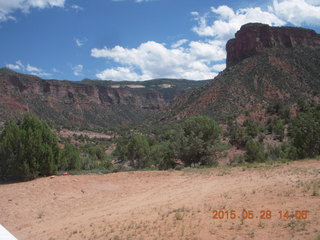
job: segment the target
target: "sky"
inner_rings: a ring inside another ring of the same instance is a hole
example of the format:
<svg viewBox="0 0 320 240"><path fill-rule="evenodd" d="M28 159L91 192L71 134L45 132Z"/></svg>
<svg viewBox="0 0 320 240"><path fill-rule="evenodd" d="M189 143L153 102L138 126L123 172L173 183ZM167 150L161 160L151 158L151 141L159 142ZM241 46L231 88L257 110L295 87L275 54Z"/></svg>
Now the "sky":
<svg viewBox="0 0 320 240"><path fill-rule="evenodd" d="M0 67L7 67L18 72L36 75L45 79L53 79L79 81L85 78L116 81L127 80L134 81L158 78L170 78L200 80L213 78L225 68L226 55L225 46L226 42L233 37L243 24L254 22L266 23L272 26L294 26L310 28L320 33L320 0L232 0L228 1L216 0L0 0Z"/></svg>

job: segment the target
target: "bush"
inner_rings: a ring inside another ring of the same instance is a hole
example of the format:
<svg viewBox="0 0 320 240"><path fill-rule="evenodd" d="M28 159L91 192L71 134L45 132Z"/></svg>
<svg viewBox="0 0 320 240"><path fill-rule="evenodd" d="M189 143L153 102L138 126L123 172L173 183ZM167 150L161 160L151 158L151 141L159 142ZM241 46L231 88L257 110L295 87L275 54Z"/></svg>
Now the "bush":
<svg viewBox="0 0 320 240"><path fill-rule="evenodd" d="M129 161L130 166L134 168L144 168L149 167L152 163L150 160L150 146L147 137L139 135L140 134L134 134L128 141L122 140L117 143L117 147L114 154L116 155L121 162Z"/></svg>
<svg viewBox="0 0 320 240"><path fill-rule="evenodd" d="M284 122L281 120L275 120L273 123L272 131L275 135L275 139L278 140L283 141L285 133L283 132L285 131Z"/></svg>
<svg viewBox="0 0 320 240"><path fill-rule="evenodd" d="M37 117L29 115L25 115L23 120L17 122L7 121L0 136L0 178L4 180L30 180L40 176L45 176L55 174L58 168L59 149L57 143L57 139L54 133L50 129L46 122L39 120Z"/></svg>
<svg viewBox="0 0 320 240"><path fill-rule="evenodd" d="M237 146L237 148L244 148L249 138L245 129L238 126L233 126L230 131L230 143L233 145Z"/></svg>
<svg viewBox="0 0 320 240"><path fill-rule="evenodd" d="M247 119L244 123L245 128L246 126L246 131L247 135L248 135L254 138L255 137L257 136L260 131L260 125L254 121L250 118L251 119Z"/></svg>
<svg viewBox="0 0 320 240"><path fill-rule="evenodd" d="M179 158L183 161L186 166L190 166L192 164L198 163L206 165L210 155L214 152L213 147L217 140L220 133L220 130L218 125L215 121L204 116L194 116L184 121L182 124L183 135L181 137L180 141L180 145Z"/></svg>
<svg viewBox="0 0 320 240"><path fill-rule="evenodd" d="M175 168L176 165L174 152L172 148L169 146L171 146L170 142L164 142L164 143L153 145L151 148L150 157L155 164L157 165L158 169L163 170Z"/></svg>
<svg viewBox="0 0 320 240"><path fill-rule="evenodd" d="M289 126L289 136L293 146L296 149L297 157L300 158L314 157L320 154L320 108L314 108L304 113L300 113L296 119L293 119Z"/></svg>
<svg viewBox="0 0 320 240"><path fill-rule="evenodd" d="M81 162L80 155L77 149L71 143L67 142L62 150L60 150L59 163L59 169L62 170L79 170L80 168Z"/></svg>
<svg viewBox="0 0 320 240"><path fill-rule="evenodd" d="M258 142L254 142L253 139L249 139L247 143L246 144L246 149L247 151L245 155L245 160L248 162L261 162L265 161L266 157L263 146L262 144Z"/></svg>

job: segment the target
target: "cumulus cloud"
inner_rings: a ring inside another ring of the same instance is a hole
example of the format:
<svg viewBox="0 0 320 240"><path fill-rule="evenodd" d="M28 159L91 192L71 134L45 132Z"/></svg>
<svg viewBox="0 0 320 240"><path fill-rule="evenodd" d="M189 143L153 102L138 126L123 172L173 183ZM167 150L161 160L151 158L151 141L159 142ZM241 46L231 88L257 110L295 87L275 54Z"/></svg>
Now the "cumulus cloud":
<svg viewBox="0 0 320 240"><path fill-rule="evenodd" d="M79 64L77 65L72 67L73 73L75 76L81 76L82 75L83 67L84 69L83 65Z"/></svg>
<svg viewBox="0 0 320 240"><path fill-rule="evenodd" d="M217 61L225 58L224 46L219 41L199 42L191 41L187 48L168 48L161 44L150 40L149 42L143 43L137 48L130 49L119 46L112 48L92 49L91 54L93 57L110 59L117 63L126 66L125 68L119 68L107 69L97 74L96 76L101 79L105 79L107 73L109 77L112 74L118 78L122 72L124 77L139 80L145 80L153 78L167 77L169 78L204 79L210 79L217 75L211 66L212 61ZM142 73L138 75L135 70L138 70ZM209 50L214 49L213 52Z"/></svg>
<svg viewBox="0 0 320 240"><path fill-rule="evenodd" d="M279 2L278 0L274 0L273 5L269 7L270 12L271 11L280 18L284 19L288 22L292 23L293 25L300 26L303 24L311 25L315 25L320 26L320 5L320 0L287 0Z"/></svg>
<svg viewBox="0 0 320 240"><path fill-rule="evenodd" d="M15 19L12 15L15 11L19 10L25 13L29 13L30 8L37 8L41 9L53 7L64 7L65 0L0 0L0 21L5 21Z"/></svg>
<svg viewBox="0 0 320 240"><path fill-rule="evenodd" d="M224 70L226 65L221 63L226 59L225 44L239 30L241 26L247 23L256 22L267 24L273 26L282 26L290 23L296 25L306 24L315 25L320 25L320 0L275 0L266 8L256 7L237 9L224 5L213 7L207 13L201 14L196 11L190 13L196 23L192 30L200 39L192 42L188 39L181 39L170 46L152 41L145 42L136 48L125 48L121 46L117 46L113 48L93 48L90 55L97 58L105 58L119 65L120 67L108 68L98 73L96 76L101 79L132 80L143 80L162 77L194 79L198 80L203 79L210 79L217 75L217 72ZM137 2L141 2L144 0L133 0Z"/></svg>
<svg viewBox="0 0 320 240"><path fill-rule="evenodd" d="M101 72L96 75L99 79L108 80L114 80L119 81L124 80L133 81L140 80L141 78L141 77L129 68L122 67L119 67L115 68L107 69ZM149 78L148 76L144 76L144 78Z"/></svg>
<svg viewBox="0 0 320 240"><path fill-rule="evenodd" d="M283 25L286 23L274 14L270 12L264 11L259 7L253 8L246 8L235 11L231 8L227 6L223 5L216 8L212 7L211 12L202 16L198 14L192 14L195 18L198 23L198 25L193 28L193 31L200 36L213 37L217 39L223 40L227 40L233 37L236 31L238 31L242 25L252 22L258 22L263 23L274 26L275 25ZM213 16L214 20L210 22Z"/></svg>
<svg viewBox="0 0 320 240"><path fill-rule="evenodd" d="M19 60L14 64L8 64L5 66L13 70L18 70L24 72L28 72L28 73L42 77L47 77L53 75L49 73L48 73L41 69L37 67L33 66L29 64L25 65Z"/></svg>
<svg viewBox="0 0 320 240"><path fill-rule="evenodd" d="M226 68L226 64L225 63L223 64L217 64L213 66L213 68L215 71L219 71L219 72L224 70Z"/></svg>

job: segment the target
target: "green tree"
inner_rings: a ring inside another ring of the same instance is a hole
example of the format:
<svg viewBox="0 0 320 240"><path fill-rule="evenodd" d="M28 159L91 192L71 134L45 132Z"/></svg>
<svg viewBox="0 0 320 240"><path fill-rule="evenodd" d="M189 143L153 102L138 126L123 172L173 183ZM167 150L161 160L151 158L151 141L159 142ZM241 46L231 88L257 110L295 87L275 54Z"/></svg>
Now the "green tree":
<svg viewBox="0 0 320 240"><path fill-rule="evenodd" d="M183 135L179 141L180 146L179 157L184 163L185 165L189 166L194 163L206 164L209 155L213 153L213 146L218 139L220 133L220 129L217 123L213 120L205 116L194 116L184 121L182 124Z"/></svg>
<svg viewBox="0 0 320 240"><path fill-rule="evenodd" d="M318 108L314 108L304 113L300 113L297 118L293 119L289 126L289 136L293 146L296 150L297 157L300 158L314 157L320 154L320 111L319 106Z"/></svg>
<svg viewBox="0 0 320 240"><path fill-rule="evenodd" d="M231 144L236 146L239 148L244 148L249 138L249 137L247 134L246 129L242 128L241 127L237 125L233 125L230 130L230 142Z"/></svg>
<svg viewBox="0 0 320 240"><path fill-rule="evenodd" d="M5 126L0 136L0 178L7 180L11 179L14 180L26 180L33 179L39 176L45 176L53 174L57 171L58 163L59 149L57 143L57 139L54 133L50 129L46 122L39 120L37 117L29 115L25 115L23 121L14 122L12 121L6 122Z"/></svg>
<svg viewBox="0 0 320 240"><path fill-rule="evenodd" d="M149 167L152 163L151 159L150 158L150 153L151 151L149 143L147 137L139 135L140 134L134 134L131 138L127 139L122 139L117 142L117 146L114 155L118 157L119 162L124 162L128 161L131 166L135 168L142 168Z"/></svg>
<svg viewBox="0 0 320 240"><path fill-rule="evenodd" d="M245 128L246 126L246 131L247 135L248 135L254 138L255 137L257 136L260 130L260 127L258 123L254 121L251 118L247 119L244 123Z"/></svg>
<svg viewBox="0 0 320 240"><path fill-rule="evenodd" d="M151 145L150 157L160 170L164 170L173 168L176 166L175 157L174 151L172 147L173 145L169 142L164 142L162 143L153 145L152 147Z"/></svg>
<svg viewBox="0 0 320 240"><path fill-rule="evenodd" d="M81 165L81 160L80 155L76 147L69 142L66 142L64 148L60 150L59 163L59 169L62 170L79 170Z"/></svg>

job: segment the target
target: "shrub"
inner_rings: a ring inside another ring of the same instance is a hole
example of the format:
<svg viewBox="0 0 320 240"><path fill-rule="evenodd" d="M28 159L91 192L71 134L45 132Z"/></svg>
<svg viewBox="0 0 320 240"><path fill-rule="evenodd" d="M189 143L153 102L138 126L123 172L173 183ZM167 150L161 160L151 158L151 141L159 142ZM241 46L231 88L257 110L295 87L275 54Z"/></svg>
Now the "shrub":
<svg viewBox="0 0 320 240"><path fill-rule="evenodd" d="M80 155L77 149L71 143L67 142L64 147L60 152L59 161L59 169L62 170L79 170L81 164Z"/></svg>
<svg viewBox="0 0 320 240"><path fill-rule="evenodd" d="M181 136L180 143L180 147L179 158L188 166L195 163L199 163L205 165L208 159L208 156L213 153L213 145L217 142L220 132L218 124L213 120L205 116L195 116L185 120L182 124L183 136Z"/></svg>
<svg viewBox="0 0 320 240"><path fill-rule="evenodd" d="M233 145L237 146L239 148L244 148L249 138L249 136L247 134L245 129L238 126L233 126L230 131L230 143Z"/></svg>
<svg viewBox="0 0 320 240"><path fill-rule="evenodd" d="M55 174L58 168L59 149L57 143L57 139L54 133L50 129L46 122L39 120L37 117L29 115L25 115L23 120L17 122L7 121L0 136L0 178L4 180L28 180L33 179L39 176L45 176Z"/></svg>
<svg viewBox="0 0 320 240"><path fill-rule="evenodd" d="M273 127L272 131L275 135L275 138L278 140L283 141L284 137L284 129L285 131L284 122L281 120L275 120L273 123Z"/></svg>
<svg viewBox="0 0 320 240"><path fill-rule="evenodd" d="M169 146L171 146L170 142L164 142L164 143L153 145L151 148L150 157L160 170L164 170L168 169L175 168L176 165L174 152L172 148Z"/></svg>
<svg viewBox="0 0 320 240"><path fill-rule="evenodd" d="M253 139L249 139L247 143L246 144L246 149L247 151L245 155L245 160L248 162L261 162L265 161L266 157L263 146L262 144L258 142L254 142Z"/></svg>
<svg viewBox="0 0 320 240"><path fill-rule="evenodd" d="M255 137L257 136L260 131L260 127L258 123L254 122L251 118L249 119L247 119L244 123L245 128L246 126L246 131L247 135L248 135L254 138Z"/></svg>
<svg viewBox="0 0 320 240"><path fill-rule="evenodd" d="M128 140L123 140L118 142L117 145L114 155L118 156L118 159L123 162L125 161L129 161L130 165L135 168L145 168L150 166L151 165L150 156L150 146L147 137L139 135L140 134L135 134Z"/></svg>
<svg viewBox="0 0 320 240"><path fill-rule="evenodd" d="M300 158L314 157L320 154L320 108L314 108L304 113L300 113L296 119L293 119L289 126L289 136L293 146L296 149L297 157Z"/></svg>

